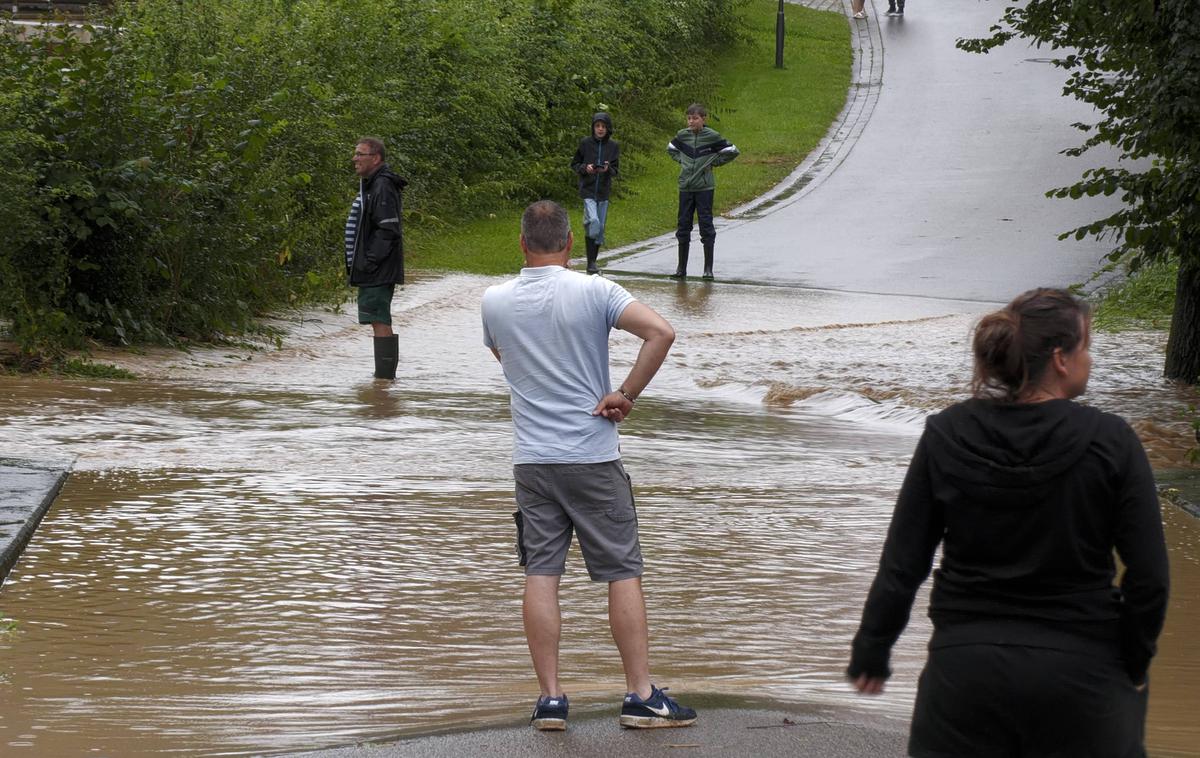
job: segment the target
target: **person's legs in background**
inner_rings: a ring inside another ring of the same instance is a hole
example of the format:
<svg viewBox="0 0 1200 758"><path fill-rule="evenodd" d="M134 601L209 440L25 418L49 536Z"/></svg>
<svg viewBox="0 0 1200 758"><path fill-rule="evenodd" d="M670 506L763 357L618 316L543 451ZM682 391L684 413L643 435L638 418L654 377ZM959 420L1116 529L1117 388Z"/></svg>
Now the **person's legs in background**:
<svg viewBox="0 0 1200 758"><path fill-rule="evenodd" d="M700 232L700 237L704 252L704 263L703 278L709 280L714 278L713 273L714 251L716 233L713 217L713 210L714 190L694 193Z"/></svg>
<svg viewBox="0 0 1200 758"><path fill-rule="evenodd" d="M604 245L604 234L608 204L608 201L599 201L587 197L584 201L584 208L583 223L585 228L587 265L586 270L588 274L598 274L597 258L600 247Z"/></svg>
<svg viewBox="0 0 1200 758"><path fill-rule="evenodd" d="M395 284L358 288L358 315L360 324L370 324L373 335L373 348L375 364L374 378L394 381L398 364L398 338L391 327L391 302L394 295Z"/></svg>
<svg viewBox="0 0 1200 758"><path fill-rule="evenodd" d="M677 227L676 236L678 244L678 257L677 268L670 278L685 279L689 253L691 232L693 228L693 217L697 209L696 198L697 192L680 191L677 219Z"/></svg>

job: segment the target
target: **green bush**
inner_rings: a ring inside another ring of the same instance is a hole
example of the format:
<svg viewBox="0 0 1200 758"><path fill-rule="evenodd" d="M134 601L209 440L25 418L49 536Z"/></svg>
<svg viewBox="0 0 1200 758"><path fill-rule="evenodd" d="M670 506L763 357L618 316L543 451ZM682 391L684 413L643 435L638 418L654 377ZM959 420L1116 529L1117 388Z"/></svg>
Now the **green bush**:
<svg viewBox="0 0 1200 758"><path fill-rule="evenodd" d="M119 3L80 31L53 25L27 40L10 24L0 31L0 196L7 198L0 221L0 314L25 354L53 355L90 337L116 343L214 337L245 330L258 314L332 291L344 282L338 245L353 183L348 158L357 136L380 136L390 148L389 162L410 181L405 222L427 229L444 228L517 201L568 195L560 168L580 136L580 116L602 103L620 111L622 141L648 150L675 121L682 92L705 94L712 81L706 63L713 51L737 38L736 0L534 0L519 3L473 0L133 0Z"/></svg>

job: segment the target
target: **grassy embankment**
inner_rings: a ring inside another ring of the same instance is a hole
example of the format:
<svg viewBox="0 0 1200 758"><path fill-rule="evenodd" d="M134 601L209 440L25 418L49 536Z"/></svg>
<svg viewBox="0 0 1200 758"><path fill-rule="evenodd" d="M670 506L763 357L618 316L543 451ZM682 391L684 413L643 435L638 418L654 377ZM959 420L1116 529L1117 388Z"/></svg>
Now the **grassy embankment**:
<svg viewBox="0 0 1200 758"><path fill-rule="evenodd" d="M1169 329L1174 306L1178 266L1176 262L1156 264L1144 267L1103 293L1097 304L1093 321L1095 328L1104 331L1118 331L1132 329Z"/></svg>
<svg viewBox="0 0 1200 758"><path fill-rule="evenodd" d="M1099 331L1114 332L1138 329L1169 330L1174 309L1178 263L1173 261L1143 267L1103 293L1095 304L1093 327ZM1181 409L1181 417L1192 426L1196 439L1200 442L1200 410L1194 404ZM1200 444L1188 452L1188 459L1192 464L1200 463Z"/></svg>
<svg viewBox="0 0 1200 758"><path fill-rule="evenodd" d="M720 80L718 93L706 103L710 113L708 124L736 144L742 156L717 170L716 212L724 212L764 192L788 175L820 141L844 104L850 80L851 53L845 16L786 5L785 68L774 69L776 3L772 0L752 0L743 7L749 34L747 39L712 62ZM663 132L659 154L648 156L622 155L623 174L616 182L606 233L608 250L674 229L679 166L666 155L665 146L674 132ZM406 238L410 268L431 270L451 270L487 274L515 273L522 265L517 240L521 207L515 206L492 217L466 223L452 231L429 234L414 229ZM577 236L581 227L581 205L577 199L569 208ZM563 155L562 182L573 187L574 175L568 167L572 155ZM621 113L615 112L615 138L621 139ZM683 128L685 103L681 103L677 128ZM582 256L581 242L575 252Z"/></svg>

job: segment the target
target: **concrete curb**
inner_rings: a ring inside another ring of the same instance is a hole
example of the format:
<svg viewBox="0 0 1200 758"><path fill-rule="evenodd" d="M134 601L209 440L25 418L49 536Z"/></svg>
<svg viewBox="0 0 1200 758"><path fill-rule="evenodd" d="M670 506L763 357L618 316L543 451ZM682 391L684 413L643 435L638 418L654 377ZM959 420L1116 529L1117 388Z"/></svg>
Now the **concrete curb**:
<svg viewBox="0 0 1200 758"><path fill-rule="evenodd" d="M727 217L741 221L758 219L797 201L820 185L845 159L861 135L875 108L883 82L883 40L878 24L852 23L850 27L852 50L854 55L852 79L844 107L832 124L827 134L809 156L786 178L765 194L731 210ZM851 16L849 0L803 0L794 4L814 9L835 12L839 10L847 17Z"/></svg>
<svg viewBox="0 0 1200 758"><path fill-rule="evenodd" d="M850 29L853 58L853 74L845 105L820 143L794 171L766 193L713 219L718 233L763 217L797 202L821 184L846 158L869 121L878 99L883 80L883 40L877 23L851 23ZM676 240L673 231L601 253L599 262L614 273L622 272L621 268L610 268L612 264L646 253L675 248ZM850 20L850 0L788 0L797 5L817 10L835 12L840 11Z"/></svg>
<svg viewBox="0 0 1200 758"><path fill-rule="evenodd" d="M1160 497L1172 503L1196 518L1200 518L1200 471L1194 470L1174 470L1168 471L1156 472Z"/></svg>
<svg viewBox="0 0 1200 758"><path fill-rule="evenodd" d="M74 463L74 457L68 460L34 461L0 457L0 586L12 570L67 478Z"/></svg>
<svg viewBox="0 0 1200 758"><path fill-rule="evenodd" d="M687 756L699 758L790 758L794 756L872 756L896 758L906 755L907 725L841 709L785 704L777 701L713 696L683 697L683 701L698 708L699 720L687 729L624 730L617 725L613 708L571 715L567 732L537 732L527 725L523 716L514 717L512 725L485 727L459 732L401 738L392 742L365 742L352 746L289 754L314 758L430 758L465 756L525 756L529 758L551 758L568 755L574 758L610 758L621 755L656 756Z"/></svg>

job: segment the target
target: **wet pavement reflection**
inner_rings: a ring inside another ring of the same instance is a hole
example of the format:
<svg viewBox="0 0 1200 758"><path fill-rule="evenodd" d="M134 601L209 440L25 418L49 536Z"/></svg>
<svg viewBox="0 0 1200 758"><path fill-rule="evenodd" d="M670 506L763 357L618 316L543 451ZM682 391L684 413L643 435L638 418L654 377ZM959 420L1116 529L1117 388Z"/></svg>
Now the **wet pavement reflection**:
<svg viewBox="0 0 1200 758"><path fill-rule="evenodd" d="M520 587L511 522L510 432L504 379L479 335L478 298L491 279L455 275L408 286L396 305L402 355L398 382L388 387L368 380L370 340L348 315L307 313L277 350L211 349L184 355L152 352L120 359L142 377L137 382L0 377L0 443L10 456L78 455L76 470L0 595L0 615L16 621L15 632L0 633L0 745L6 755L240 754L294 750L477 724L520 722L536 691L521 631ZM964 396L970 324L991 304L633 278L621 282L675 323L680 336L668 363L622 429L622 448L638 497L655 676L676 691L764 695L788 701L845 704L904 722L910 709L929 625L920 609L897 649L896 675L881 699L855 697L840 677L897 489L926 414ZM1154 755L1189 755L1200 742L1197 633L1200 628L1200 525L1171 506L1164 511L1171 549L1174 600L1153 672L1149 743ZM1161 381L1161 333L1097 334L1090 402L1127 416L1144 436L1158 467L1182 466L1189 442L1180 411L1197 397ZM604 613L604 591L588 582L575 552L564 588L563 672L575 711L611 710L624 684ZM612 363L617 377L633 362L637 340L617 333Z"/></svg>

